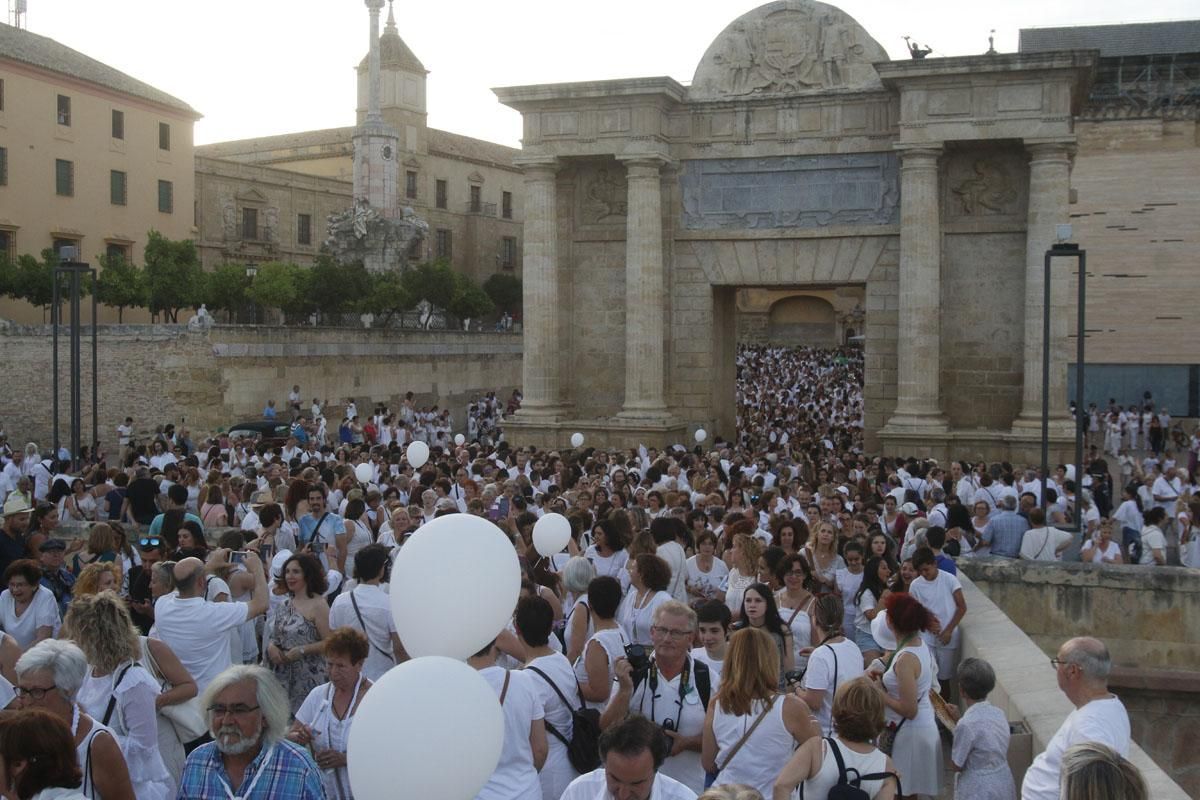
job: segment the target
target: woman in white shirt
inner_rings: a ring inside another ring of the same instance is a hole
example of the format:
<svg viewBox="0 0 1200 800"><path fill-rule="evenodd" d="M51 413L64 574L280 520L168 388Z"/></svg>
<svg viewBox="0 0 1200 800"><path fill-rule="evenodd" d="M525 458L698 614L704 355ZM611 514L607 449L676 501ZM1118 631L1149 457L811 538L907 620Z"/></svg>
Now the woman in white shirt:
<svg viewBox="0 0 1200 800"><path fill-rule="evenodd" d="M686 561L686 586L691 603L701 602L717 598L720 593L720 588L729 573L729 569L725 562L715 557L717 538L711 531L705 530L696 536L697 553Z"/></svg>
<svg viewBox="0 0 1200 800"><path fill-rule="evenodd" d="M1095 563L1120 564L1124 563L1119 545L1112 539L1113 525L1113 520L1107 518L1100 521L1098 531L1084 542L1081 552L1081 560L1085 563Z"/></svg>
<svg viewBox="0 0 1200 800"><path fill-rule="evenodd" d="M344 516L345 533L343 542L339 542L339 571L353 577L354 556L362 549L374 541L374 536L369 526L366 514L366 505L362 497L356 497L348 501Z"/></svg>
<svg viewBox="0 0 1200 800"><path fill-rule="evenodd" d="M5 572L7 587L0 595L0 628L14 638L23 652L39 641L50 638L54 635L60 623L58 608L52 591L41 584L42 571L37 561L22 559L12 563Z"/></svg>
<svg viewBox="0 0 1200 800"><path fill-rule="evenodd" d="M630 581L630 587L618 611L618 621L631 643L649 646L653 644L650 631L655 610L659 605L672 599L670 594L666 591L671 579L670 567L662 559L655 555L644 553L627 562Z"/></svg>
<svg viewBox="0 0 1200 800"><path fill-rule="evenodd" d="M625 548L626 544L617 525L610 519L602 519L592 529L593 544L587 548L585 555L592 563L598 576L602 575L618 577L629 561L629 555Z"/></svg>
<svg viewBox="0 0 1200 800"><path fill-rule="evenodd" d="M176 786L161 757L158 742L157 703L161 688L153 676L139 663L142 655L139 637L125 606L114 593L104 592L96 595L77 598L70 607L65 622L65 628L87 658L90 668L75 697L80 707L94 719L113 730L126 762L137 800L166 800L174 795Z"/></svg>

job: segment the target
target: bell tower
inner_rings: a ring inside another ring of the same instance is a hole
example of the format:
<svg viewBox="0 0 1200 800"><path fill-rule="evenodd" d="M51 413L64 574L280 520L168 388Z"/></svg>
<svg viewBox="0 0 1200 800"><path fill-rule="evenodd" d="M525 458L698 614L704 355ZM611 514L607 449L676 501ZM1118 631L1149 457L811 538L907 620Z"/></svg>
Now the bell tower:
<svg viewBox="0 0 1200 800"><path fill-rule="evenodd" d="M364 0L370 14L370 48L367 60L367 114L360 121L354 136L353 190L356 203L362 201L385 217L397 217L400 212L399 202L400 192L399 176L400 172L399 134L384 119L381 112L381 90L379 16L385 0ZM362 82L360 66L360 95Z"/></svg>

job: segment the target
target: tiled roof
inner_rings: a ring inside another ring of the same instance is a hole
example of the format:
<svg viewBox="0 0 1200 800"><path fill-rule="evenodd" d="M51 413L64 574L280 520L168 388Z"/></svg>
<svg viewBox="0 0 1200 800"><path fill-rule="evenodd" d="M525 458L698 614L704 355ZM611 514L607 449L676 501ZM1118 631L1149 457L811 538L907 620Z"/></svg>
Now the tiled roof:
<svg viewBox="0 0 1200 800"><path fill-rule="evenodd" d="M1023 29L1019 33L1019 52L1034 52L1062 50L1099 50L1102 57L1137 56L1167 54L1200 53L1200 20L1183 21Z"/></svg>
<svg viewBox="0 0 1200 800"><path fill-rule="evenodd" d="M348 144L352 139L356 129L352 127L342 127L251 138L195 146L196 155L220 158L288 148L303 148L317 146L334 146Z"/></svg>
<svg viewBox="0 0 1200 800"><path fill-rule="evenodd" d="M427 141L429 150L447 156L486 162L516 170L513 160L521 151L504 145L432 128L427 128Z"/></svg>
<svg viewBox="0 0 1200 800"><path fill-rule="evenodd" d="M200 114L188 104L179 99L51 39L0 22L0 59L8 59L65 75L180 111L198 118Z"/></svg>

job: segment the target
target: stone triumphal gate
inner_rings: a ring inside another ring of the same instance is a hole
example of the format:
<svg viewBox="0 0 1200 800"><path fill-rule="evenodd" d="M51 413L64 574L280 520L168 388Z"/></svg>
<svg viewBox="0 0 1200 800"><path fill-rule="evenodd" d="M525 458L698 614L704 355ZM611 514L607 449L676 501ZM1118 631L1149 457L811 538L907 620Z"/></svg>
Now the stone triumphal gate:
<svg viewBox="0 0 1200 800"><path fill-rule="evenodd" d="M524 114L522 165L526 178L524 407L509 428L515 440L560 447L578 429L594 444L631 445L690 441L689 430L699 426L730 436L734 427L735 302L739 287L825 288L855 284L865 289L866 435L868 451L1026 459L1038 453L1041 417L1042 259L1069 214L1073 117L1093 71L1094 52L1062 52L892 61L859 24L838 9L818 2L785 0L760 7L732 23L708 48L688 88L667 77L514 87L495 90L501 101ZM1065 412L1067 322L1074 317L1066 278L1054 283L1051 386L1056 452L1071 435Z"/></svg>

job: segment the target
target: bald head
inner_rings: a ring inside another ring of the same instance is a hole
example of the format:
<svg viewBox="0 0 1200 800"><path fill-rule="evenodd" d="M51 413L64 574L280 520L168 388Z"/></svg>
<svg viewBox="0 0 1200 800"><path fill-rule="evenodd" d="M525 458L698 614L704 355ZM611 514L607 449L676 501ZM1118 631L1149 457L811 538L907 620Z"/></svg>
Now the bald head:
<svg viewBox="0 0 1200 800"><path fill-rule="evenodd" d="M1086 678L1092 681L1106 682L1111 668L1111 657L1104 643L1098 639L1091 637L1077 637L1068 641L1063 645L1062 654L1065 660L1078 665Z"/></svg>
<svg viewBox="0 0 1200 800"><path fill-rule="evenodd" d="M181 597L189 597L194 596L198 583L198 578L203 572L204 564L199 558L189 557L178 562L173 569L173 574L178 592Z"/></svg>

